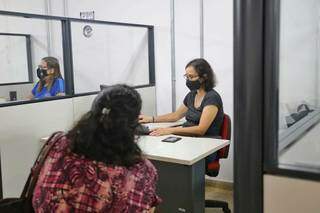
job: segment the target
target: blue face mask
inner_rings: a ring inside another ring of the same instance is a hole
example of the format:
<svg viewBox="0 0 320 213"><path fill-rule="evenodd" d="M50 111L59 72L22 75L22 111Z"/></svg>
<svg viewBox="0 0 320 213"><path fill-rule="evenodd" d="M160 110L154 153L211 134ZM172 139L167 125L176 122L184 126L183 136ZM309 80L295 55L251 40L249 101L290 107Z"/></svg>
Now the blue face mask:
<svg viewBox="0 0 320 213"><path fill-rule="evenodd" d="M200 81L198 80L200 79L193 81L191 81L187 79L186 81L186 85L192 92L192 90L196 90L200 89L201 85Z"/></svg>

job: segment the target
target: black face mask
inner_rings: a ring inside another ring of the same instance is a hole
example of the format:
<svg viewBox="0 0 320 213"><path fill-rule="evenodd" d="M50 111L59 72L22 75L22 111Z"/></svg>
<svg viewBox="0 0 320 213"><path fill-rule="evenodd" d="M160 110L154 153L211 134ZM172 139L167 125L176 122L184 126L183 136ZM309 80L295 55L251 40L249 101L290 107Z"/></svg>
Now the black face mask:
<svg viewBox="0 0 320 213"><path fill-rule="evenodd" d="M43 78L47 76L48 76L47 70L40 68L38 68L37 71L37 77L41 80L45 79Z"/></svg>
<svg viewBox="0 0 320 213"><path fill-rule="evenodd" d="M186 85L192 92L192 90L196 90L200 89L201 85L200 81L198 80L200 79L193 81L191 81L187 79L186 81Z"/></svg>

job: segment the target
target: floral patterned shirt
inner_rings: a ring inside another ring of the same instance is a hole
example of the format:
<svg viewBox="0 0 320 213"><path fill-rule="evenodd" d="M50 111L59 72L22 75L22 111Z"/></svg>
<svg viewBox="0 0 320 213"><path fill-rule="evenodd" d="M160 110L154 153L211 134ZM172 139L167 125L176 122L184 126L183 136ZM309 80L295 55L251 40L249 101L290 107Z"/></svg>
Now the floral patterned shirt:
<svg viewBox="0 0 320 213"><path fill-rule="evenodd" d="M94 161L87 159L72 152L69 147L69 140L63 135L54 145L50 151L46 160L42 168L36 185L34 190L33 201L33 205L35 212L101 212L122 213L147 212L153 207L160 203L160 198L156 195L155 186L157 179L157 173L155 168L148 159L144 159L138 163L128 168L119 166L109 166L101 162Z"/></svg>

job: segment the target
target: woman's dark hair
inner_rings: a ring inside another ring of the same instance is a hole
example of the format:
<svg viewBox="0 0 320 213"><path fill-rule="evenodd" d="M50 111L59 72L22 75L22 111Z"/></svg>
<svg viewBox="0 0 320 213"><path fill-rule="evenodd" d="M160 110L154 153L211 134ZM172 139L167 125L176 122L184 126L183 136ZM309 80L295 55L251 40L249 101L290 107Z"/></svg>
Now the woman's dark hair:
<svg viewBox="0 0 320 213"><path fill-rule="evenodd" d="M141 151L135 140L135 131L138 124L138 117L140 113L142 101L138 92L134 89L126 85L117 84L119 85L111 86L101 91L93 102L91 110L85 114L75 126L67 133L67 137L71 140L71 148L74 153L82 155L90 159L103 162L109 165L115 165L128 167L133 165L141 160Z"/></svg>
<svg viewBox="0 0 320 213"><path fill-rule="evenodd" d="M215 87L216 85L216 79L213 70L210 65L205 59L201 58L196 58L198 59L194 59L187 64L185 68L187 68L190 66L192 66L194 68L198 75L204 79L204 86L206 91L208 91Z"/></svg>

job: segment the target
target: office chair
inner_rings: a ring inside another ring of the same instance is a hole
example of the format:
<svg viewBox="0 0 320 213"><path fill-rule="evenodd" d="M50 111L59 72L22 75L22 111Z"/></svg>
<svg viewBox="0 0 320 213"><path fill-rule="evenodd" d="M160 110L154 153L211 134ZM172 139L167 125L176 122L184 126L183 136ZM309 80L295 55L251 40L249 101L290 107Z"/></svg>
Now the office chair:
<svg viewBox="0 0 320 213"><path fill-rule="evenodd" d="M218 150L216 159L214 161L210 162L206 162L206 173L208 176L215 177L219 174L220 165L219 160L221 158L226 158L228 157L229 149L229 145L225 147L219 150ZM231 122L230 117L226 114L224 114L223 121L219 138L223 139L230 140L231 136ZM223 212L226 213L231 213L231 211L228 206L228 203L224 201L212 200L205 200L205 207L208 208L222 208Z"/></svg>

